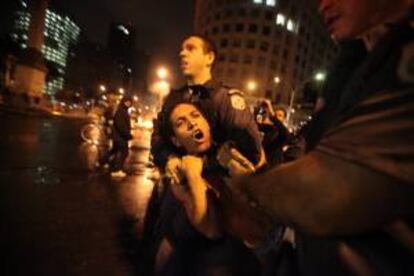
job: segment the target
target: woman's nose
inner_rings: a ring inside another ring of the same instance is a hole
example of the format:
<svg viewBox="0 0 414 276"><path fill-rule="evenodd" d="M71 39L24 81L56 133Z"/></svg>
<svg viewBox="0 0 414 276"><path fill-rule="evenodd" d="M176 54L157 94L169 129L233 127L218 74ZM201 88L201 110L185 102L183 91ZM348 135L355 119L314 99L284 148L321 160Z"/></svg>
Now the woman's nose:
<svg viewBox="0 0 414 276"><path fill-rule="evenodd" d="M189 129L193 129L195 127L196 123L193 121L189 121L188 126Z"/></svg>

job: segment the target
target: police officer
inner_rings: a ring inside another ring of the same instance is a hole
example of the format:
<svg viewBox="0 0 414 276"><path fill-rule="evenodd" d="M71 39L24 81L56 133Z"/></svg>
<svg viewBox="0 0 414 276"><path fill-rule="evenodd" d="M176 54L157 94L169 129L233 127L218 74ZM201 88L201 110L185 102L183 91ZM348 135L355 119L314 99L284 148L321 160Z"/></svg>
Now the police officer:
<svg viewBox="0 0 414 276"><path fill-rule="evenodd" d="M332 36L344 45L336 65L331 72L324 95L326 103L307 134L308 152L304 157L286 166L274 168L260 175L252 176L233 183L234 189L239 189L260 208L277 219L296 228L298 235L298 250L300 275L348 275L353 272L357 275L414 275L414 234L413 230L414 204L414 119L414 0L319 0L319 9Z"/></svg>
<svg viewBox="0 0 414 276"><path fill-rule="evenodd" d="M257 164L264 159L261 153L261 144L259 131L252 115L249 110L243 97L243 93L239 90L228 87L213 79L211 71L216 56L216 52L212 43L207 39L199 35L191 35L183 41L180 55L182 72L187 79L188 84L182 88L171 92L165 100L164 107L168 106L169 102L174 102L173 98L178 97L183 97L198 103L202 107L212 123L213 140L218 143L231 140L234 141L235 145L253 164ZM179 166L180 161L177 153L172 152L169 142L162 139L160 134L163 130L158 128L156 122L152 139L152 145L151 152L154 158L154 162L158 167L162 168L166 165L166 173L173 178L177 176L177 166ZM158 117L158 123L162 118L162 110Z"/></svg>

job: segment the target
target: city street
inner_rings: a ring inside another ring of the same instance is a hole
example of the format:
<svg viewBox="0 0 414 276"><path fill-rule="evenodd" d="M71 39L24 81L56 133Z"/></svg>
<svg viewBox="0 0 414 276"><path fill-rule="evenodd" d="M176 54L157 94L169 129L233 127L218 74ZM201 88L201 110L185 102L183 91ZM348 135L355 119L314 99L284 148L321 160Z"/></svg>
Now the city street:
<svg viewBox="0 0 414 276"><path fill-rule="evenodd" d="M132 150L127 165L128 176L124 179L112 179L108 173L88 171L86 161L93 162L93 148L83 145L79 133L81 127L87 122L80 120L48 117L15 115L0 113L1 134L0 139L0 183L1 239L0 246L3 252L2 262L0 270L0 275L145 275L142 257L145 253L140 244L144 217L148 199L154 186L152 181L148 179L149 169L145 167L148 157L148 150Z"/></svg>

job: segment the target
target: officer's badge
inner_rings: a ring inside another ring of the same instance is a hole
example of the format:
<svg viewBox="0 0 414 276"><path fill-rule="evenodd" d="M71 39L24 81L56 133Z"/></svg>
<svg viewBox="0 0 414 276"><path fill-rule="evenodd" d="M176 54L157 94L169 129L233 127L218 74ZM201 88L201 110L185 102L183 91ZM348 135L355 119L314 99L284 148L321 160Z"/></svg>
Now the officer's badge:
<svg viewBox="0 0 414 276"><path fill-rule="evenodd" d="M414 43L411 43L404 47L401 58L398 68L398 72L397 73L399 77L402 81L410 82L414 82Z"/></svg>
<svg viewBox="0 0 414 276"><path fill-rule="evenodd" d="M246 103L242 95L244 94L240 90L234 89L230 89L228 93L230 97L231 103L233 108L239 110L244 110L246 107Z"/></svg>

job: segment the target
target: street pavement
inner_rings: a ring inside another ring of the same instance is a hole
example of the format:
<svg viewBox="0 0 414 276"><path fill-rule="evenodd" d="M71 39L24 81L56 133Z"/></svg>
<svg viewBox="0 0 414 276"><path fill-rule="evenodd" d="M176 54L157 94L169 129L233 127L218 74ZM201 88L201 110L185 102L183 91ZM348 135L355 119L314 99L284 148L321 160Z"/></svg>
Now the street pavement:
<svg viewBox="0 0 414 276"><path fill-rule="evenodd" d="M144 220L148 200L155 184L148 178L152 171L145 166L149 155L148 150L142 149L131 150L127 164L128 176L123 179L112 179L107 172L88 170L98 151L97 147L82 143L79 133L86 121L55 117L14 115L0 113L0 212L1 216L0 233L0 247L3 252L1 260L0 275L147 275L143 261L146 251L142 246L141 239Z"/></svg>

